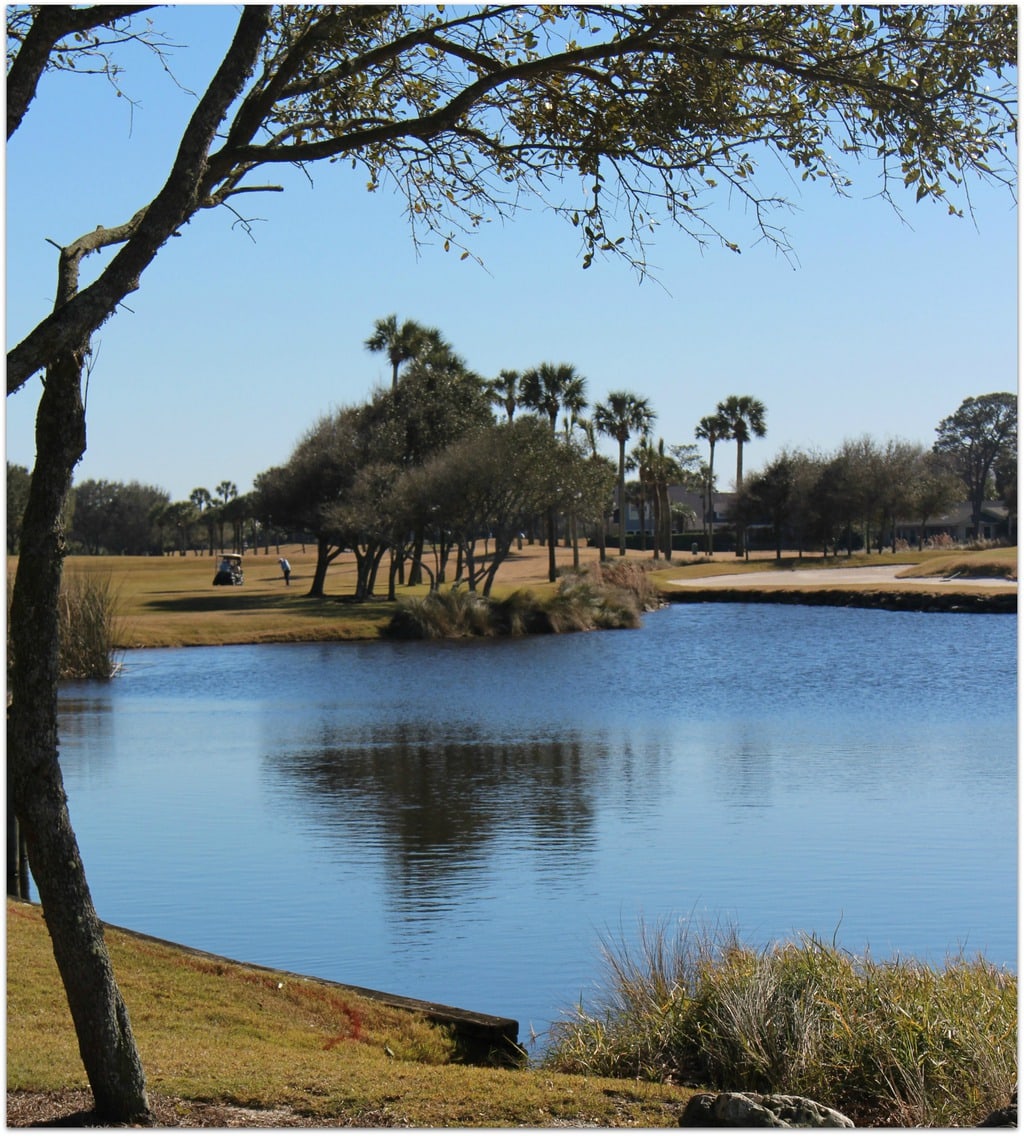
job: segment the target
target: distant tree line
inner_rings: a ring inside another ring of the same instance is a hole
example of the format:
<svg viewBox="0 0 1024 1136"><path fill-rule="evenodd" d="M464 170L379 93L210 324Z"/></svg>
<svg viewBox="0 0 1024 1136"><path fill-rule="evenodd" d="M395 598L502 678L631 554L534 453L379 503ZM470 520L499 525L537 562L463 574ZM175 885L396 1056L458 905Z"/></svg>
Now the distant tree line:
<svg viewBox="0 0 1024 1136"><path fill-rule="evenodd" d="M638 510L640 548L671 559L675 531L697 531L698 517L670 500L668 487L680 485L703 496L705 549L712 551L716 446L736 444L735 497L729 514L737 555L743 554L747 530L756 529L758 545L810 551L893 547L896 523L916 522L922 544L927 523L968 499L977 533L984 501L1000 500L1016 518L1017 416L1015 395L999 393L969 398L937 427L933 449L905 441L848 440L832 453L786 449L754 475L743 479L743 445L767 432L765 404L750 396L728 396L694 430L709 448L706 462L693 444L668 446L650 434L656 416L647 399L626 391L612 391L603 403L588 407L585 379L569 364L544 363L526 372L504 370L492 381L473 373L437 330L391 316L378 321L365 347L385 354L392 368L392 384L365 404L328 413L311 426L283 465L259 473L251 492L240 494L232 481L194 489L187 500L172 501L166 490L138 483L86 480L73 488L64 516L70 549L85 554L156 555L239 551L300 536L316 543L318 555L310 594L323 595L328 566L348 548L357 561L357 599L377 595L379 567L390 553L389 598L399 583L459 581L488 593L498 568L518 539L543 540L550 546L550 578L555 576L554 544L561 538L577 552L581 539L604 547L608 528L616 529L620 553L627 547L622 503ZM15 554L29 480L27 468L7 462L7 553ZM597 434L614 439L619 451L617 465L597 453Z"/></svg>
<svg viewBox="0 0 1024 1136"><path fill-rule="evenodd" d="M161 555L171 552L215 555L217 551L238 550L253 539L253 495L239 495L234 482L220 482L213 495L204 488L194 488L188 500L174 502L166 490L134 481L128 483L88 479L73 487L63 514L69 551L77 554L138 555ZM7 551L11 556L19 552L20 521L27 501L29 474L25 467L7 462Z"/></svg>
<svg viewBox="0 0 1024 1136"><path fill-rule="evenodd" d="M966 499L970 504L974 536L980 535L983 502L1002 500L1012 522L1017 513L1017 397L1005 392L965 399L958 411L940 422L932 450L908 441L889 441L883 445L868 437L848 441L828 455L784 450L761 471L739 487L733 513L737 525L761 525L769 529L779 557L783 547L830 551L895 547L897 522L916 524L918 547L924 544L927 525Z"/></svg>

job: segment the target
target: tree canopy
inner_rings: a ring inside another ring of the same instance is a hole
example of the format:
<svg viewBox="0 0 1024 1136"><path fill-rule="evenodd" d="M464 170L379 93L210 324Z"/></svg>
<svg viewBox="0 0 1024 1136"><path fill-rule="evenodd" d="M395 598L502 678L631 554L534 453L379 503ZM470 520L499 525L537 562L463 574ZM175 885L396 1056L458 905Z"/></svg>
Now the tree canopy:
<svg viewBox="0 0 1024 1136"><path fill-rule="evenodd" d="M1016 396L1008 391L966 398L955 413L943 419L936 429L937 437L934 447L936 453L949 456L967 491L972 510L972 521L975 531L979 531L982 506L989 488L989 479L1000 463L1016 465L1018 417Z"/></svg>
<svg viewBox="0 0 1024 1136"><path fill-rule="evenodd" d="M78 346L110 316L166 242L195 213L268 186L252 179L264 167L344 159L362 170L371 191L387 181L402 194L415 233L431 232L467 253L466 238L486 215L511 215L526 192L539 198L579 229L584 266L600 252L624 255L645 272L644 244L659 224L671 223L702 244L714 241L739 250L737 235L723 231L711 206L721 192L750 205L756 236L789 248L777 216L784 197L758 185L772 158L841 194L850 190L862 165L883 195L897 204L900 191L948 201L952 213L968 208L970 176L1014 184L1016 9L1012 6L821 7L817 6L504 6L430 7L244 7L230 47L185 129L161 191L129 218L111 219L62 249L68 279L55 310L9 352L8 391L16 390L61 350ZM95 26L115 21L109 9L61 9L63 21L23 7L9 9L8 23L16 29L7 101L28 107L45 66L59 66L57 48L92 11ZM77 291L77 267L86 255L114 244L122 248L88 287ZM45 18L50 51L43 67L20 67L20 56Z"/></svg>

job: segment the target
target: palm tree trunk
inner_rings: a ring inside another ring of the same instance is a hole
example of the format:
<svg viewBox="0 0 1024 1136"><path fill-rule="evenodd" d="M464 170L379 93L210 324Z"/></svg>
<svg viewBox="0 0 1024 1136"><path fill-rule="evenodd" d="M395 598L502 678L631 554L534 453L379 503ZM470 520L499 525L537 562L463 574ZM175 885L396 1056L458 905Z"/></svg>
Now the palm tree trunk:
<svg viewBox="0 0 1024 1136"><path fill-rule="evenodd" d="M673 548L672 547L672 522L671 503L669 495L669 489L667 481L663 481L658 485L661 504L662 521L664 540L664 553L666 561L671 561Z"/></svg>
<svg viewBox="0 0 1024 1136"><path fill-rule="evenodd" d="M626 556L626 510L625 487L625 440L619 440L619 486L619 556Z"/></svg>

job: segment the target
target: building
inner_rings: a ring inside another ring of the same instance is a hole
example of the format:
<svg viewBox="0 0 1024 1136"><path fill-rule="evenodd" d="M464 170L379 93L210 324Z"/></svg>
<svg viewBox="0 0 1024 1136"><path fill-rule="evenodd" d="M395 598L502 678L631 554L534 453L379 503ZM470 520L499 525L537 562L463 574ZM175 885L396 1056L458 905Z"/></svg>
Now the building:
<svg viewBox="0 0 1024 1136"><path fill-rule="evenodd" d="M924 527L924 540L948 540L954 544L966 543L975 539L972 511L970 502L962 502L940 516L929 518ZM982 504L980 530L977 539L988 541L1008 539L1010 530L1010 519L1008 507L1000 502L989 501ZM901 519L895 525L897 540L903 540L912 545L917 545L921 539L922 529L920 521Z"/></svg>

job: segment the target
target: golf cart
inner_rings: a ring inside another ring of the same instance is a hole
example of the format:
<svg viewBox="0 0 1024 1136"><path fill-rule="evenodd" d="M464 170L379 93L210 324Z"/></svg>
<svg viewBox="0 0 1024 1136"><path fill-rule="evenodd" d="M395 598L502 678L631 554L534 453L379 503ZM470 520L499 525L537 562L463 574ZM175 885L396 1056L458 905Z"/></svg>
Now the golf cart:
<svg viewBox="0 0 1024 1136"><path fill-rule="evenodd" d="M213 581L213 585L242 585L244 577L241 564L242 558L239 554L223 554Z"/></svg>

